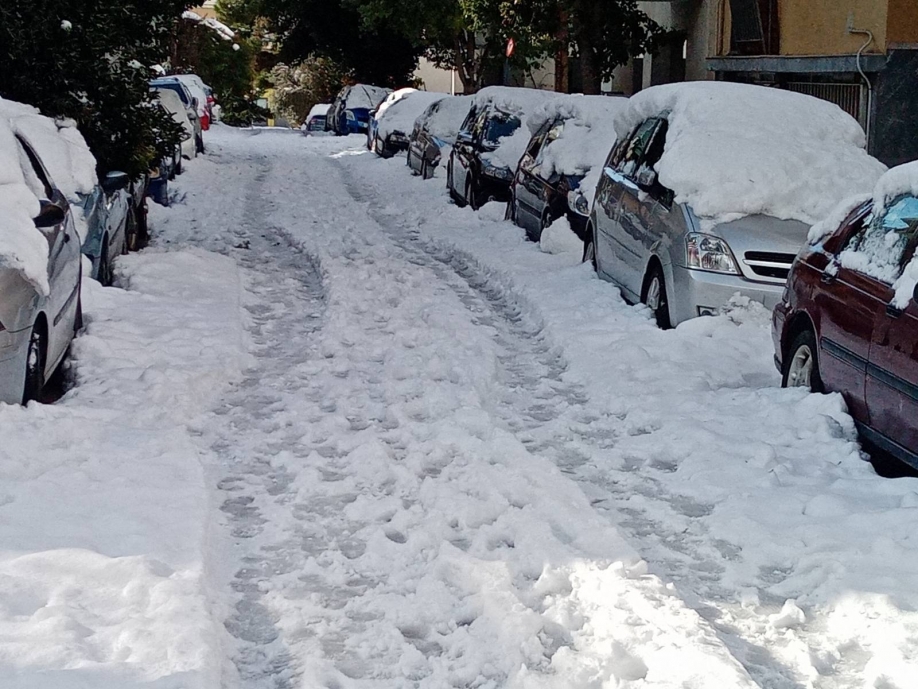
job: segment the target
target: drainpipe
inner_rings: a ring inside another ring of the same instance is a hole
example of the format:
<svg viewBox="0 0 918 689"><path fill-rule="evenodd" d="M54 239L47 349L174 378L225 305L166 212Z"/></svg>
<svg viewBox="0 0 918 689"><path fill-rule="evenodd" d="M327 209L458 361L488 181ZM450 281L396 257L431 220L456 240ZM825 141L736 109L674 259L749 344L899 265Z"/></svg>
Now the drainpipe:
<svg viewBox="0 0 918 689"><path fill-rule="evenodd" d="M874 35L870 30L853 28L850 24L847 29L849 34L866 35L867 39L857 52L857 69L867 86L868 90L867 111L865 131L869 148L871 138L872 122L873 86L871 81L863 70L861 62L862 55L864 51L874 40Z"/></svg>

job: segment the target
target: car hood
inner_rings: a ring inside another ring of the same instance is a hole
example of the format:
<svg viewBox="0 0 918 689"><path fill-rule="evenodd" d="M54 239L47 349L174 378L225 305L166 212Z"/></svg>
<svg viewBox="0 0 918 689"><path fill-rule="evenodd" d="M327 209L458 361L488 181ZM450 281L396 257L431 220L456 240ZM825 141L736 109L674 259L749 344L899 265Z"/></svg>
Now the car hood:
<svg viewBox="0 0 918 689"><path fill-rule="evenodd" d="M782 220L771 216L761 215L751 215L715 226L711 233L723 238L737 256L744 254L749 251L766 252L796 255L806 242L809 226L802 222L794 220Z"/></svg>

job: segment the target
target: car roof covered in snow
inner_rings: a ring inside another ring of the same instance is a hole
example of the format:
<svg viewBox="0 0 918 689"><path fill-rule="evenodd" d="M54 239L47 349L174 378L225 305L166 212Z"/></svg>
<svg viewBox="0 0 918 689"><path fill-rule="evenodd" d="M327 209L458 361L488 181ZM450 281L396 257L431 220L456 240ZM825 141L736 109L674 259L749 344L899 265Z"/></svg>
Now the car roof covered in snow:
<svg viewBox="0 0 918 689"><path fill-rule="evenodd" d="M455 141L457 134L471 106L472 98L468 96L446 96L428 106L418 119L421 124L432 137L451 143Z"/></svg>
<svg viewBox="0 0 918 689"><path fill-rule="evenodd" d="M39 213L41 208L40 201L27 184L23 175L19 148L15 136L14 120L24 117L36 117L40 115L36 108L0 98L0 267L17 270L44 295L50 292L47 273L48 243L36 228L33 220Z"/></svg>
<svg viewBox="0 0 918 689"><path fill-rule="evenodd" d="M383 138L396 131L406 134L410 134L418 117L432 104L443 99L445 94L416 90L412 90L393 103L383 112L377 114L379 136Z"/></svg>
<svg viewBox="0 0 918 689"><path fill-rule="evenodd" d="M508 114L517 115L522 121L547 101L558 97L557 92L529 88L498 86L490 86L482 89L473 96L473 103L476 109L490 105Z"/></svg>
<svg viewBox="0 0 918 689"><path fill-rule="evenodd" d="M315 105L311 108L307 117L307 120L317 116L325 117L327 114L331 104L325 103L320 103Z"/></svg>
<svg viewBox="0 0 918 689"><path fill-rule="evenodd" d="M369 85L361 84L356 84L351 87L345 97L345 107L348 109L361 108L372 109L382 102L391 92L391 89Z"/></svg>
<svg viewBox="0 0 918 689"><path fill-rule="evenodd" d="M619 138L628 137L636 126L649 117L665 117L669 125L663 157L655 166L660 182L675 193L677 202L689 204L706 227L757 213L812 225L828 213L840 200L857 192L871 189L886 167L865 152L866 136L857 121L832 103L786 90L724 82L692 82L651 87L629 98L628 106L616 117L615 128Z"/></svg>
<svg viewBox="0 0 918 689"><path fill-rule="evenodd" d="M543 149L541 165L544 177L553 174L586 176L581 186L590 200L603 164L616 139L614 117L628 105L628 99L619 97L571 95L558 97L540 106L527 120L527 127L533 135L548 121L564 120L564 127L557 139L548 143Z"/></svg>

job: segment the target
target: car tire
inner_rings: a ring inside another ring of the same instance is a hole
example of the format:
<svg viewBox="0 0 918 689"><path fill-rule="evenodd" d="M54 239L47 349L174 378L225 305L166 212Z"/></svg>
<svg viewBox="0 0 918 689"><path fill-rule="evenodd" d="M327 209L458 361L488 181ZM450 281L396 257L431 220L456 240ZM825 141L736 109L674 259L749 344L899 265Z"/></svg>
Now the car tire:
<svg viewBox="0 0 918 689"><path fill-rule="evenodd" d="M111 259L109 255L108 238L104 236L103 240L97 273L97 281L103 286L107 287L112 285L113 279Z"/></svg>
<svg viewBox="0 0 918 689"><path fill-rule="evenodd" d="M808 327L795 335L785 354L782 373L782 387L806 387L812 392L821 393L825 391L819 368L818 353L818 347L815 335L812 329Z"/></svg>
<svg viewBox="0 0 918 689"><path fill-rule="evenodd" d="M540 225L539 229L538 236L533 238L533 242L539 243L544 232L552 223L551 215L547 209L543 213L540 221Z"/></svg>
<svg viewBox="0 0 918 689"><path fill-rule="evenodd" d="M595 238L593 228L591 223L588 223L587 228L587 238L584 244L584 249L582 258L582 262L590 262L594 271L598 273L598 265L596 255L596 249Z"/></svg>
<svg viewBox="0 0 918 689"><path fill-rule="evenodd" d="M641 302L649 307L653 313L655 321L660 329L666 330L672 328L669 310L665 279L662 268L655 262L647 273L642 291Z"/></svg>
<svg viewBox="0 0 918 689"><path fill-rule="evenodd" d="M470 174L466 178L464 201L473 211L478 211L481 207L479 195L475 188L474 177Z"/></svg>
<svg viewBox="0 0 918 689"><path fill-rule="evenodd" d="M180 156L177 164L175 168L174 175L175 176L181 175L183 172L183 158Z"/></svg>
<svg viewBox="0 0 918 689"><path fill-rule="evenodd" d="M423 180L428 180L434 178L434 169L429 163L426 158L422 158L421 165L421 176Z"/></svg>
<svg viewBox="0 0 918 689"><path fill-rule="evenodd" d="M23 405L40 398L44 385L44 372L47 349L47 337L45 333L45 329L41 323L36 322L31 332L27 355L25 380L22 401Z"/></svg>
<svg viewBox="0 0 918 689"><path fill-rule="evenodd" d="M203 136L196 136L195 144L195 148L196 154L205 154L205 149L203 140Z"/></svg>

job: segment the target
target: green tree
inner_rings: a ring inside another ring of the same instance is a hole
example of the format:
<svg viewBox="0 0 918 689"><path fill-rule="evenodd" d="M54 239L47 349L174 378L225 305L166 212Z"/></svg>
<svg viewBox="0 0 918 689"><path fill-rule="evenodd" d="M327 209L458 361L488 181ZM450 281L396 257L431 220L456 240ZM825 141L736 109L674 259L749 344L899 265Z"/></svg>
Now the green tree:
<svg viewBox="0 0 918 689"><path fill-rule="evenodd" d="M278 113L289 121L295 123L303 123L314 104L331 103L344 84L350 79L350 75L339 65L328 58L313 56L294 65L279 64L272 70L270 77L275 89L275 102Z"/></svg>
<svg viewBox="0 0 918 689"><path fill-rule="evenodd" d="M168 54L172 27L189 3L185 0L3 0L0 4L0 96L37 106L48 116L74 118L97 159L101 171L120 169L134 176L145 172L161 157L170 154L180 134L169 117L151 106L148 83L152 66L161 62Z"/></svg>
<svg viewBox="0 0 918 689"><path fill-rule="evenodd" d="M611 77L615 68L628 62L631 57L652 51L655 41L664 33L661 27L640 9L636 0L531 0L520 2L516 0L502 0L502 13L514 32L538 46L545 46L555 56L557 62L564 63L569 55L578 58L584 93L599 94L602 81Z"/></svg>

